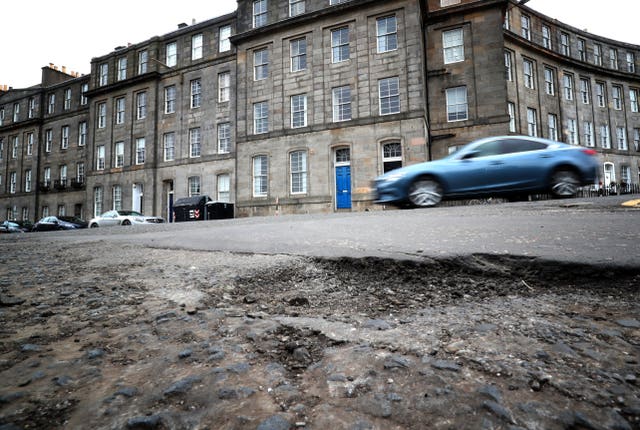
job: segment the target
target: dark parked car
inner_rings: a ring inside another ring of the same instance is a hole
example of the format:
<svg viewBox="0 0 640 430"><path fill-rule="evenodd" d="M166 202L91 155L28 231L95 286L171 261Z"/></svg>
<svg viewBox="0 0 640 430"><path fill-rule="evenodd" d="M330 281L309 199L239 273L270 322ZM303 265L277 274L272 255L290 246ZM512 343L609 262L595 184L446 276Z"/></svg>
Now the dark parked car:
<svg viewBox="0 0 640 430"><path fill-rule="evenodd" d="M80 218L69 216L49 216L41 219L33 225L33 231L43 231L66 230L71 230L84 228L88 228L88 223Z"/></svg>
<svg viewBox="0 0 640 430"><path fill-rule="evenodd" d="M502 136L482 139L468 144L456 152L441 160L421 163L390 171L375 179L376 202L419 207L435 206L443 199L491 196L519 197L535 193L550 193L555 197L573 197L581 186L594 184L597 174L596 151L545 139L522 136Z"/></svg>

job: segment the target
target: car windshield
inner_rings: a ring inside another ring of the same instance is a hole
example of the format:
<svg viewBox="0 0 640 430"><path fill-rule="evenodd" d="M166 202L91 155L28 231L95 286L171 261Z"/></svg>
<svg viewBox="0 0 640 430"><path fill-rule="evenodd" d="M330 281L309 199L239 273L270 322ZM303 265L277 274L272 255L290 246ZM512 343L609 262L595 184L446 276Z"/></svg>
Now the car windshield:
<svg viewBox="0 0 640 430"><path fill-rule="evenodd" d="M142 214L136 211L131 211L122 210L118 211L119 215L124 216L142 216Z"/></svg>

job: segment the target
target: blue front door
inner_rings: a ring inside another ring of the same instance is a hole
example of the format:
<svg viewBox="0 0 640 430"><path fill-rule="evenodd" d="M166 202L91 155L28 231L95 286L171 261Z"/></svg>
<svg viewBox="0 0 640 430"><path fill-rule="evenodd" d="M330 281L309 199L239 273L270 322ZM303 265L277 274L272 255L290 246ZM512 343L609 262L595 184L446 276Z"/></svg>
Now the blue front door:
<svg viewBox="0 0 640 430"><path fill-rule="evenodd" d="M351 189L350 166L337 166L336 169L336 205L337 209L351 209Z"/></svg>

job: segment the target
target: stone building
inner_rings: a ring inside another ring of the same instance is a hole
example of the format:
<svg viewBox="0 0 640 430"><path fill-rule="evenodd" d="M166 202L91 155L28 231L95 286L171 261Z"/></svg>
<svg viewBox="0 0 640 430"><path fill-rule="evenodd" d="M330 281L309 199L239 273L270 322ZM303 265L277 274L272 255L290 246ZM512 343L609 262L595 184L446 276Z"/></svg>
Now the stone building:
<svg viewBox="0 0 640 430"><path fill-rule="evenodd" d="M0 211L8 218L38 219L44 212L75 214L87 218L112 208L134 209L170 218L174 199L206 193L215 200L233 202L238 216L373 209L371 182L377 175L400 166L445 156L473 139L493 135L520 134L540 136L598 150L601 167L599 174L603 187L619 191L637 189L640 178L640 114L637 107L640 84L637 63L640 47L596 36L539 13L518 0L239 0L237 12L200 23L180 24L176 31L126 46L91 60L91 76L77 77L46 67L41 85L25 89L0 91Z"/></svg>

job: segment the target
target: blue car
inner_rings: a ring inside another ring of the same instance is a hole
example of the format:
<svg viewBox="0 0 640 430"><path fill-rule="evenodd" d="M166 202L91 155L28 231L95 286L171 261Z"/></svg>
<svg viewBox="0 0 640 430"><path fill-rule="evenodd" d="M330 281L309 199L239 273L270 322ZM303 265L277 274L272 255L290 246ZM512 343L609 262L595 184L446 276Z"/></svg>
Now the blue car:
<svg viewBox="0 0 640 430"><path fill-rule="evenodd" d="M509 197L519 197L534 193L549 193L558 198L575 196L579 187L594 184L597 176L597 159L595 150L544 139L525 136L499 136L474 141L444 159L416 164L387 172L375 179L376 203L401 206L426 207L435 206L443 199L496 196Z"/></svg>

